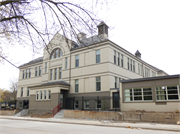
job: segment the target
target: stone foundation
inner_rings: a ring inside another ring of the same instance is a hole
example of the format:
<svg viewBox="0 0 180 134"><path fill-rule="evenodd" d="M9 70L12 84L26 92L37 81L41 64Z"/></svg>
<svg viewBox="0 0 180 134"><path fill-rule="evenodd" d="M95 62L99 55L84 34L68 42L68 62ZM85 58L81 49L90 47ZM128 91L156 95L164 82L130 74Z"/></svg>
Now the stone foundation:
<svg viewBox="0 0 180 134"><path fill-rule="evenodd" d="M49 114L53 114L53 111L50 109L29 109L29 115L40 115Z"/></svg>
<svg viewBox="0 0 180 134"><path fill-rule="evenodd" d="M64 117L67 118L88 119L105 120L123 121L134 122L148 122L157 123L172 124L176 124L176 122L180 120L180 113L175 113L157 112L122 112L104 111L88 111L70 110L64 110Z"/></svg>

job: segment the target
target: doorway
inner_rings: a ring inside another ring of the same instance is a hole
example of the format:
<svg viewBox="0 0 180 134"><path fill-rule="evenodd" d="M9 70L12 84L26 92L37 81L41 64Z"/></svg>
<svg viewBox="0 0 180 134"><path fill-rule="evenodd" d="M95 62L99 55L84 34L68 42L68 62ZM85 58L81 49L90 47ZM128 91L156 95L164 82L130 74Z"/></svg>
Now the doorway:
<svg viewBox="0 0 180 134"><path fill-rule="evenodd" d="M119 96L119 92L113 92L113 109L119 109L120 108L119 103L120 105L119 100L120 102Z"/></svg>

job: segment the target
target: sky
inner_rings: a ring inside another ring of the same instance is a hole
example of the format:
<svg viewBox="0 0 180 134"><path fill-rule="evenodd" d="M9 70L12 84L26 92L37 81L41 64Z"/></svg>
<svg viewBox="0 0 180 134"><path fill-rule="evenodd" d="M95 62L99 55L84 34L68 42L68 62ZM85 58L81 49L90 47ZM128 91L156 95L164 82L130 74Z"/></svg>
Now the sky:
<svg viewBox="0 0 180 134"><path fill-rule="evenodd" d="M97 15L109 26L109 39L115 43L128 51L133 54L138 50L140 51L141 55L141 59L150 64L164 71L170 75L180 74L180 0L118 0L114 3L109 5L108 8L102 8L99 10ZM34 55L30 48L18 45L8 46L3 49L8 56L8 60L15 64L17 66L28 62L31 60L42 56L42 53ZM4 64L0 64L0 88L9 89L10 85L9 80L15 78L19 78L19 70L10 64L4 61Z"/></svg>

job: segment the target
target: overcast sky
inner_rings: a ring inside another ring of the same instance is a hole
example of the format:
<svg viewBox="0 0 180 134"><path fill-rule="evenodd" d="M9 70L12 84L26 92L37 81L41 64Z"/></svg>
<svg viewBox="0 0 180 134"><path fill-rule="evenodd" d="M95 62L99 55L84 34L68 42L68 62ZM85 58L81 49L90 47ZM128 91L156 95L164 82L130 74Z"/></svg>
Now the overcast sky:
<svg viewBox="0 0 180 134"><path fill-rule="evenodd" d="M99 15L105 22L110 28L109 31L109 39L133 54L138 50L140 51L142 59L146 62L164 71L170 75L176 74L180 74L180 0L132 0L134 1L128 0L117 0L116 4L110 5L108 10L103 8L100 12L99 10ZM15 46L5 48L5 50L8 55L8 59L17 66L30 61L35 58L42 56L41 54L33 56L33 54L29 47ZM2 65L0 65L0 88L4 88L9 89L9 80L12 78L19 78L19 70L6 62Z"/></svg>

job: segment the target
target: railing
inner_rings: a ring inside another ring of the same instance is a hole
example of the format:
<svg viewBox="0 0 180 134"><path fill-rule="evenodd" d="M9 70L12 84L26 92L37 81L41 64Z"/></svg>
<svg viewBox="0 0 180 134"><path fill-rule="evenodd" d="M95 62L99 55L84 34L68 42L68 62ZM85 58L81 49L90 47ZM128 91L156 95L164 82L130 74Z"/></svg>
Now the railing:
<svg viewBox="0 0 180 134"><path fill-rule="evenodd" d="M53 110L53 118L62 108L62 103L61 103L57 105Z"/></svg>

